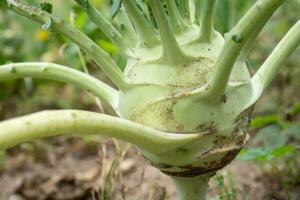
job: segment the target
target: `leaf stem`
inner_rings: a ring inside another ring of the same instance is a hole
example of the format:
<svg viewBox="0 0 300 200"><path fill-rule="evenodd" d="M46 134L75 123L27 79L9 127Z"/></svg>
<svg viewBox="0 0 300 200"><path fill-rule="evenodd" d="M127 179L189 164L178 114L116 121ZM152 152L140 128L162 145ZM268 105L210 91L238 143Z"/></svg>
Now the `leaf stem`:
<svg viewBox="0 0 300 200"><path fill-rule="evenodd" d="M188 15L190 15L189 10L189 0L179 0L177 1L178 5L178 8L183 18L189 19L190 16ZM174 0L173 0L174 2L176 1Z"/></svg>
<svg viewBox="0 0 300 200"><path fill-rule="evenodd" d="M240 54L241 51L245 44L247 40L251 35L253 30L258 26L256 22L263 21L267 22L268 20L276 10L285 0L258 0L246 14L230 32L224 37L226 38L225 43L217 60L213 70L212 76L209 81L209 85L207 89L207 97L212 101L218 102L224 94L233 67Z"/></svg>
<svg viewBox="0 0 300 200"><path fill-rule="evenodd" d="M66 23L62 20L53 16L46 12L38 9L34 7L27 6L14 1L6 4L6 8L16 13L24 16L34 21L38 22L42 24L44 28L50 28L59 32L67 37L73 41L91 57L99 67L101 67L108 77L115 83L117 87L121 89L127 89L130 85L125 80L125 78L121 70L108 54L96 44L96 43L83 33Z"/></svg>
<svg viewBox="0 0 300 200"><path fill-rule="evenodd" d="M116 109L118 102L118 92L106 84L95 78L91 76L77 70L57 64L40 62L28 62L26 63L15 63L3 65L0 65L0 81L15 79L23 78L27 77L48 79L61 82L68 83L73 85L78 86L89 91L94 95L104 100L108 103L115 109Z"/></svg>
<svg viewBox="0 0 300 200"><path fill-rule="evenodd" d="M122 5L121 7L118 14L119 19L121 28L120 26L121 31L123 31L124 37L128 42L127 42L131 47L135 47L137 44L137 37L136 32L132 23L129 18L129 17L126 12L124 7Z"/></svg>
<svg viewBox="0 0 300 200"><path fill-rule="evenodd" d="M200 30L199 41L204 42L211 42L212 35L214 30L213 22L216 0L204 0L203 2L202 0L201 11L201 15L199 23L200 25Z"/></svg>
<svg viewBox="0 0 300 200"><path fill-rule="evenodd" d="M122 38L122 36L119 32L113 25L110 21L106 19L88 0L75 0L85 11L91 20L92 21L93 21L108 38L119 47L119 49L123 51L127 48Z"/></svg>
<svg viewBox="0 0 300 200"><path fill-rule="evenodd" d="M253 77L253 81L257 81L257 82L261 83L263 90L267 87L276 75L284 63L300 44L300 20L298 20L298 21L288 32L279 43L273 51Z"/></svg>
<svg viewBox="0 0 300 200"><path fill-rule="evenodd" d="M179 33L180 33L185 30L186 30L187 27L185 22L182 17L174 0L165 0L168 10L170 22L172 28L174 32Z"/></svg>
<svg viewBox="0 0 300 200"><path fill-rule="evenodd" d="M165 12L162 4L161 1L155 0L150 0L149 3L156 21L161 38L163 49L163 51L162 60L170 64L177 64L186 61L186 57L179 46L173 33L170 26Z"/></svg>
<svg viewBox="0 0 300 200"><path fill-rule="evenodd" d="M60 135L71 134L78 134L83 135L87 134L94 135L101 135L113 137L136 145L143 149L152 153L160 153L177 148L182 145L191 143L200 136L197 134L180 134L164 133L130 121L107 115L92 112L76 110L63 110L59 111L45 111L1 122L0 123L0 149L8 148L21 143L31 141L35 139Z"/></svg>
<svg viewBox="0 0 300 200"><path fill-rule="evenodd" d="M132 0L126 0L122 2L125 8L127 13L131 20L138 34L140 41L140 43L145 45L149 47L151 47L157 44L158 42L157 33L155 32L153 27L138 7L136 3Z"/></svg>

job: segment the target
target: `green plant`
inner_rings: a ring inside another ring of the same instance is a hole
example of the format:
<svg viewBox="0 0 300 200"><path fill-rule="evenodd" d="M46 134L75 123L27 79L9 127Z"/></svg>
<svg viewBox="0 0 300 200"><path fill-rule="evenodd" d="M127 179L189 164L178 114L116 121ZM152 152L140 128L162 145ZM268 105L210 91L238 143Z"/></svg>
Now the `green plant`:
<svg viewBox="0 0 300 200"><path fill-rule="evenodd" d="M278 45L252 78L248 72L246 58L256 38L270 17L285 0L258 0L224 38L214 29L213 16L216 0L195 1L183 0L179 1L165 0L163 5L159 0L138 1L130 0L115 2L111 13L115 18L114 24L101 13L87 0L75 0L85 11L89 17L118 48L121 55L128 61L123 72L114 60L90 38L72 26L50 14L49 4L40 9L27 6L13 0L0 0L0 6L40 23L43 29L56 31L66 36L78 45L106 74L119 90L113 88L85 73L63 66L51 63L13 63L0 66L0 80L7 80L28 77L49 79L69 83L85 89L109 104L116 112L120 118L96 113L76 110L46 111L6 121L0 123L0 148L6 148L38 138L72 133L85 134L102 134L126 141L136 145L145 158L164 173L172 177L178 190L179 199L199 200L204 199L208 181L215 172L230 163L243 147L248 138L247 130L254 104L287 59L300 43L300 21L296 23Z"/></svg>

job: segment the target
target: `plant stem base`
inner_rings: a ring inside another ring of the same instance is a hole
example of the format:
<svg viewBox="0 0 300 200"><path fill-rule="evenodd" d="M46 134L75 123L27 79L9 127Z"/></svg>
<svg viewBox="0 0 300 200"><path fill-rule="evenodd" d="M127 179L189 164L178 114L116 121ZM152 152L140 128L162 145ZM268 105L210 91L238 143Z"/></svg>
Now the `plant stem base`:
<svg viewBox="0 0 300 200"><path fill-rule="evenodd" d="M208 186L209 179L211 178L212 174L206 175L208 174L194 177L171 177L173 180L175 184L178 195L178 200L205 200L206 195L206 191Z"/></svg>

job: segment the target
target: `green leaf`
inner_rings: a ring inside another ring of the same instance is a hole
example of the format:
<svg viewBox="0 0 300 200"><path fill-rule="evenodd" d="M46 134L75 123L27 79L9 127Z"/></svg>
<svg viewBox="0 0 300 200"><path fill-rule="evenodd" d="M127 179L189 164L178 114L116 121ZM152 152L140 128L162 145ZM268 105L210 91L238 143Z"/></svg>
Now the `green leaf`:
<svg viewBox="0 0 300 200"><path fill-rule="evenodd" d="M248 160L265 161L270 161L274 159L279 158L287 154L288 154L292 153L296 151L296 147L292 145L286 145L282 146L273 148L264 147L260 148L255 148L243 149L236 158L237 160L250 161Z"/></svg>
<svg viewBox="0 0 300 200"><path fill-rule="evenodd" d="M296 102L292 107L288 109L287 114L292 115L290 116L294 116L297 115L300 111L300 102Z"/></svg>
<svg viewBox="0 0 300 200"><path fill-rule="evenodd" d="M114 18L117 14L121 7L122 1L123 0L114 0L113 3L112 8L111 6L110 14L111 18Z"/></svg>
<svg viewBox="0 0 300 200"><path fill-rule="evenodd" d="M277 158L282 156L286 154L292 153L296 151L296 147L292 145L285 145L287 146L277 147L279 148L274 148L271 153L271 155L274 157L272 158Z"/></svg>
<svg viewBox="0 0 300 200"><path fill-rule="evenodd" d="M272 151L270 148L251 148L249 149L245 149L241 150L241 151L236 158L237 160L241 160L245 161L250 160L266 160L268 156Z"/></svg>
<svg viewBox="0 0 300 200"><path fill-rule="evenodd" d="M97 43L106 51L113 54L113 53L117 53L118 52L118 48L113 44L110 42L106 40L101 40L103 39L97 41Z"/></svg>
<svg viewBox="0 0 300 200"><path fill-rule="evenodd" d="M282 128L276 124L274 124L261 129L258 131L253 141L254 144L262 144L263 146L270 147L276 147L285 145L288 139L288 135L284 133Z"/></svg>
<svg viewBox="0 0 300 200"><path fill-rule="evenodd" d="M53 5L51 3L45 2L40 4L40 9L47 12L51 14L53 9Z"/></svg>
<svg viewBox="0 0 300 200"><path fill-rule="evenodd" d="M271 115L260 116L253 118L251 122L251 128L258 128L269 124L276 123L278 120L278 115L276 114L269 114Z"/></svg>
<svg viewBox="0 0 300 200"><path fill-rule="evenodd" d="M293 137L298 140L300 140L300 125L298 124L294 124L292 125L288 128L283 131L288 135Z"/></svg>

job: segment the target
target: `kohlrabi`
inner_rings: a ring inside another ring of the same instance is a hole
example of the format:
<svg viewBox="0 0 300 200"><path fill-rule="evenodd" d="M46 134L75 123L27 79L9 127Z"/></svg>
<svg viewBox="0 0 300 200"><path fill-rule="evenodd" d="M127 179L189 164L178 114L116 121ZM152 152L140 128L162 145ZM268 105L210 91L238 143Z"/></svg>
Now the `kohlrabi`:
<svg viewBox="0 0 300 200"><path fill-rule="evenodd" d="M114 23L100 12L87 0L75 0L104 34L118 47L119 51L128 62L123 72L110 56L86 35L62 20L51 15L49 7L45 4L40 8L29 7L14 0L0 0L1 9L7 9L40 23L43 29L54 31L66 36L78 45L105 73L113 82L118 90L111 87L91 76L67 67L55 64L35 62L6 64L0 66L0 80L7 80L28 77L49 79L68 83L82 88L105 101L115 110L119 117L115 117L96 113L76 110L46 111L6 121L0 123L0 148L6 148L38 138L72 133L85 134L100 134L114 137L135 144L144 157L164 173L172 177L177 187L179 200L195 200L204 199L208 181L217 171L231 162L243 147L248 138L247 130L254 104L277 73L283 64L300 43L300 20L294 25L252 78L247 67L246 58L255 40L273 13L283 4L286 0L258 0L230 31L223 36L214 29L213 17L216 0L149 0L145 1L126 0L115 2L113 11Z"/></svg>

